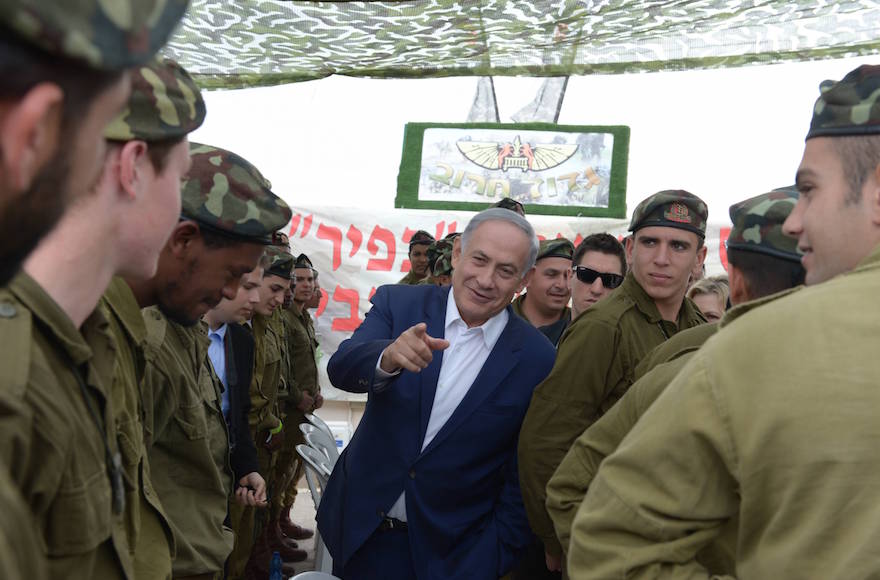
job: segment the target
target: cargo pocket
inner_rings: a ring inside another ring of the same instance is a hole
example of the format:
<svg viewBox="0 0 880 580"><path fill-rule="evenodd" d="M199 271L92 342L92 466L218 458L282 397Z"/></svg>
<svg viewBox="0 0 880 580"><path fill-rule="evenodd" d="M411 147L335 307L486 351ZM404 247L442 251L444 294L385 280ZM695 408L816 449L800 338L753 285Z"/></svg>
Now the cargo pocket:
<svg viewBox="0 0 880 580"><path fill-rule="evenodd" d="M74 482L64 481L47 514L45 530L48 552L50 557L66 557L93 551L111 536L112 504L108 475L100 464L98 471L84 479Z"/></svg>
<svg viewBox="0 0 880 580"><path fill-rule="evenodd" d="M205 415L205 408L203 404L198 403L191 405L181 405L175 415L175 420L189 440L205 439L207 430Z"/></svg>

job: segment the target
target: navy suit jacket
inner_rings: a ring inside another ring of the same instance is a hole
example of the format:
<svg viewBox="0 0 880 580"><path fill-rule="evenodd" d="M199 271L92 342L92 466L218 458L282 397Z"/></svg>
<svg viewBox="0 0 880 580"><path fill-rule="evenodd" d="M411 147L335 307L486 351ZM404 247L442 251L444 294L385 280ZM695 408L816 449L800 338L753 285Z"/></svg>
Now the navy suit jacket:
<svg viewBox="0 0 880 580"><path fill-rule="evenodd" d="M368 400L363 418L344 453L338 460L322 498L317 517L320 532L334 560L343 566L377 528L389 509L404 490L413 563L419 580L458 578L496 580L510 569L522 549L530 542L530 532L519 488L516 458L518 434L534 388L551 371L556 352L546 337L508 309L509 321L464 399L425 450L421 449L431 411L443 355L436 351L432 362L420 373L404 371L379 392L373 390L376 365L381 352L405 330L420 322L426 322L429 336L444 337L448 287L391 285L380 287L372 299L373 307L351 338L343 342L328 364L329 378L335 387L351 392L368 392Z"/></svg>

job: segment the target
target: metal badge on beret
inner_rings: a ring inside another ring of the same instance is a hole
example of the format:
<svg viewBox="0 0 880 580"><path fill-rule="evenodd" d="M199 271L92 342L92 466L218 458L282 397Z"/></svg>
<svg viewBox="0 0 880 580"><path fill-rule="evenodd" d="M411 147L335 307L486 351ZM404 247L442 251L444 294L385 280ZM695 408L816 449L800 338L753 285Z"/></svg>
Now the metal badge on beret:
<svg viewBox="0 0 880 580"><path fill-rule="evenodd" d="M107 140L126 141L136 139L151 142L178 138L190 133L202 125L206 115L206 107L200 91L190 75L175 62L169 59L155 60L132 70L132 91L126 106L113 122L105 129L104 135Z"/></svg>
<svg viewBox="0 0 880 580"><path fill-rule="evenodd" d="M797 240L784 234L782 226L797 202L798 191L792 186L771 191L734 204L728 209L733 226L726 243L728 249L733 249L763 253L784 259L799 262L803 254L797 249Z"/></svg>
<svg viewBox="0 0 880 580"><path fill-rule="evenodd" d="M695 195L684 190L664 190L650 196L641 202L634 210L629 230L633 232L644 227L657 226L678 228L693 232L701 237L705 237L706 225L708 217L708 208L705 202Z"/></svg>
<svg viewBox="0 0 880 580"><path fill-rule="evenodd" d="M235 153L212 146L191 142L190 151L192 166L182 187L182 217L197 221L203 226L222 234L268 245L272 243L274 233L290 221L292 212L285 202L271 191L271 185L253 165Z"/></svg>
<svg viewBox="0 0 880 580"><path fill-rule="evenodd" d="M188 0L1 0L0 5L0 29L7 29L24 40L51 54L79 61L98 70L119 70L145 63L163 47L182 18L188 6Z"/></svg>

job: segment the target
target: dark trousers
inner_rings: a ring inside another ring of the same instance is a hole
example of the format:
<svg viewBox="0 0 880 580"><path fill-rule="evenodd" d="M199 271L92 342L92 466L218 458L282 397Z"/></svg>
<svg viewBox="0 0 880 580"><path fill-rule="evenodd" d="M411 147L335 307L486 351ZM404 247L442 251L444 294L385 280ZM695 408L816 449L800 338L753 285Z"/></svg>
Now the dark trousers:
<svg viewBox="0 0 880 580"><path fill-rule="evenodd" d="M552 572L546 569L545 553L543 543L534 535L532 541L526 551L513 569L511 575L512 580L561 580L562 576L561 572Z"/></svg>
<svg viewBox="0 0 880 580"><path fill-rule="evenodd" d="M344 580L415 580L416 576L413 564L408 534L408 530L392 529L385 531L376 530L340 570L338 563L334 562L334 575L338 576Z"/></svg>

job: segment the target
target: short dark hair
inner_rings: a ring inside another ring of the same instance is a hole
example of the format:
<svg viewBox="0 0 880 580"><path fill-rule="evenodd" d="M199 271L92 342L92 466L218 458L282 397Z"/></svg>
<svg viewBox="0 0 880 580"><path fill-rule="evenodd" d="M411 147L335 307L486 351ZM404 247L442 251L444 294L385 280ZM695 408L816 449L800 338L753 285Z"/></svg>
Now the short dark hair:
<svg viewBox="0 0 880 580"><path fill-rule="evenodd" d="M0 60L0 100L19 99L39 83L48 82L58 85L63 93L62 131L78 127L85 115L86 109L97 96L120 79L124 72L96 70L76 61L45 52L19 39L18 35L9 31L6 27L0 26L0 52L3 56Z"/></svg>
<svg viewBox="0 0 880 580"><path fill-rule="evenodd" d="M219 232L200 223L196 222L198 224L201 237L206 248L216 250L235 246L240 244L249 243L250 241L242 238L224 234Z"/></svg>
<svg viewBox="0 0 880 580"><path fill-rule="evenodd" d="M848 203L858 203L861 198L861 190L868 175L874 171L880 163L880 135L854 135L848 136L835 137L831 139L831 146L838 155L842 164L846 181L850 190L845 198Z"/></svg>
<svg viewBox="0 0 880 580"><path fill-rule="evenodd" d="M579 265L581 260L587 251L592 251L617 256L621 265L621 274L625 276L627 272L627 266L625 252L623 245L612 235L605 233L597 233L588 236L582 240L573 253L572 262L573 267Z"/></svg>
<svg viewBox="0 0 880 580"><path fill-rule="evenodd" d="M183 141L184 136L176 137L157 141L147 142L147 153L154 170L157 174L161 174L167 166L170 155L172 149Z"/></svg>
<svg viewBox="0 0 880 580"><path fill-rule="evenodd" d="M744 276L750 298L755 299L770 295L803 284L805 275L805 270L801 263L790 260L780 258L759 252L730 248L727 252L729 264L737 268Z"/></svg>

